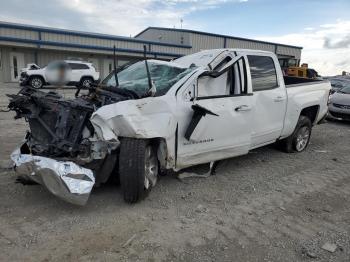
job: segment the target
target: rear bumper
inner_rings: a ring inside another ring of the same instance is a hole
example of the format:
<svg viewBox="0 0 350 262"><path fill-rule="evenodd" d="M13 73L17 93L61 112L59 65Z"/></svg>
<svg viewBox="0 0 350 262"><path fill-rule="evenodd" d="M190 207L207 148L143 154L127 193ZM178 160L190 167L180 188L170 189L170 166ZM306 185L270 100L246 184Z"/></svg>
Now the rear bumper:
<svg viewBox="0 0 350 262"><path fill-rule="evenodd" d="M40 184L47 188L54 195L70 203L78 205L85 205L95 183L95 178L92 170L80 166L70 161L60 161L40 156L36 156L29 154L22 154L21 149L17 149L11 154L11 159L13 160L16 173Z"/></svg>

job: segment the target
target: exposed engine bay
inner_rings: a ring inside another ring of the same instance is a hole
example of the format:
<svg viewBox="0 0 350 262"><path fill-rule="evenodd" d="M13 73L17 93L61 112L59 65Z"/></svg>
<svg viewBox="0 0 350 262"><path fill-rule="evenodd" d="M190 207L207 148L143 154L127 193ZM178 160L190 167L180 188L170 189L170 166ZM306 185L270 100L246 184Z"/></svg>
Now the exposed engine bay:
<svg viewBox="0 0 350 262"><path fill-rule="evenodd" d="M9 95L10 99L9 108L17 113L15 118L19 118L23 117L28 121L31 132L27 133L26 138L29 151L34 155L43 156L49 156L62 159L77 158L84 162L88 162L96 146L93 139L94 133L94 128L89 119L94 111L102 106L122 101L136 98L135 96L121 89L114 88L96 88L90 89L88 95L83 95L74 99L67 100L57 93L53 92L43 92L29 87L25 87L16 95ZM106 157L101 155L100 159ZM113 147L105 149L111 150Z"/></svg>
<svg viewBox="0 0 350 262"><path fill-rule="evenodd" d="M31 174L30 179L41 184L45 184L49 191L74 204L85 204L88 198L85 191L87 185L90 192L95 182L98 184L106 182L114 168L117 159L116 155L119 144L119 140L109 141L102 141L96 138L93 126L90 121L91 114L102 106L127 100L139 98L135 93L116 88L107 87L89 88L89 94L78 96L74 99L67 100L55 92L44 92L25 86L17 95L8 95L10 98L9 109L16 112L16 119L24 117L28 123L31 130L27 132L23 145L12 154L12 158L18 168L17 172L24 175ZM66 174L61 174L61 169L68 169L73 170L79 170L80 181L75 180L71 177L65 180ZM76 188L76 195L72 194L73 189L68 192L60 192L64 188L69 188ZM65 186L58 186L62 181L66 181ZM50 173L53 179L46 180ZM42 173L43 169L47 172Z"/></svg>

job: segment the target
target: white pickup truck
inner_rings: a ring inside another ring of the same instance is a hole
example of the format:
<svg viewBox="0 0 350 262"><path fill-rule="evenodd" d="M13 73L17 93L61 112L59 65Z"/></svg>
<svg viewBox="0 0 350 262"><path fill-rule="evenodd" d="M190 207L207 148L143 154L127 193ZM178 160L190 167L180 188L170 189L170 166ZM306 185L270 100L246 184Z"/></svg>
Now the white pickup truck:
<svg viewBox="0 0 350 262"><path fill-rule="evenodd" d="M111 176L120 179L125 201L132 203L142 199L156 183L158 174L163 170L171 169L177 171L187 167L246 154L252 149L277 142L288 152L302 152L309 143L312 126L320 122L327 115L327 104L331 87L329 82L283 77L276 54L262 51L233 49L205 50L170 62L155 60L141 61L113 72L87 95L68 101L59 96L30 89L26 89L16 96L12 96L9 107L17 112L17 116L28 118L31 129L23 146L11 155L18 173L46 186L52 193L72 203L85 204L94 184L104 183ZM41 101L34 105L28 100Z"/></svg>

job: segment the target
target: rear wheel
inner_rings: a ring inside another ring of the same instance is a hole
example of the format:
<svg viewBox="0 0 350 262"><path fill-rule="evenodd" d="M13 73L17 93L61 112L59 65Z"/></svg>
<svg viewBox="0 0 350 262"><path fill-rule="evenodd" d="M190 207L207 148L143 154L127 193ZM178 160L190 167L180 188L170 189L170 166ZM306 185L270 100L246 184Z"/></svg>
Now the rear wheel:
<svg viewBox="0 0 350 262"><path fill-rule="evenodd" d="M29 84L30 86L36 89L39 89L43 87L44 83L43 79L41 77L37 76L32 76L29 82Z"/></svg>
<svg viewBox="0 0 350 262"><path fill-rule="evenodd" d="M296 127L292 135L285 139L280 141L279 143L285 151L289 153L296 152L300 152L304 151L307 147L309 143L311 136L312 124L309 118L305 116L300 116Z"/></svg>
<svg viewBox="0 0 350 262"><path fill-rule="evenodd" d="M128 138L121 139L119 162L119 167L120 181L125 201L129 203L134 203L144 198L156 184L158 175L158 161L156 151L152 146L148 140Z"/></svg>

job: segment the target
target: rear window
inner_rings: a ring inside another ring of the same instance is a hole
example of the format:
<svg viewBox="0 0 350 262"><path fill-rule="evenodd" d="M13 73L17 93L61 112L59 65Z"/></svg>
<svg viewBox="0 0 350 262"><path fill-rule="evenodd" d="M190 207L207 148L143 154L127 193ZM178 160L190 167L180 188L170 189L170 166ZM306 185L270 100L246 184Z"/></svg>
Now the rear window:
<svg viewBox="0 0 350 262"><path fill-rule="evenodd" d="M272 58L267 56L260 56L248 55L248 59L250 67L252 81L252 85L253 91L259 91L273 89L277 87L278 87L276 70L275 67L274 62Z"/></svg>
<svg viewBox="0 0 350 262"><path fill-rule="evenodd" d="M74 63L69 63L69 67L70 66L72 70L78 70L89 69L89 68L86 64Z"/></svg>

